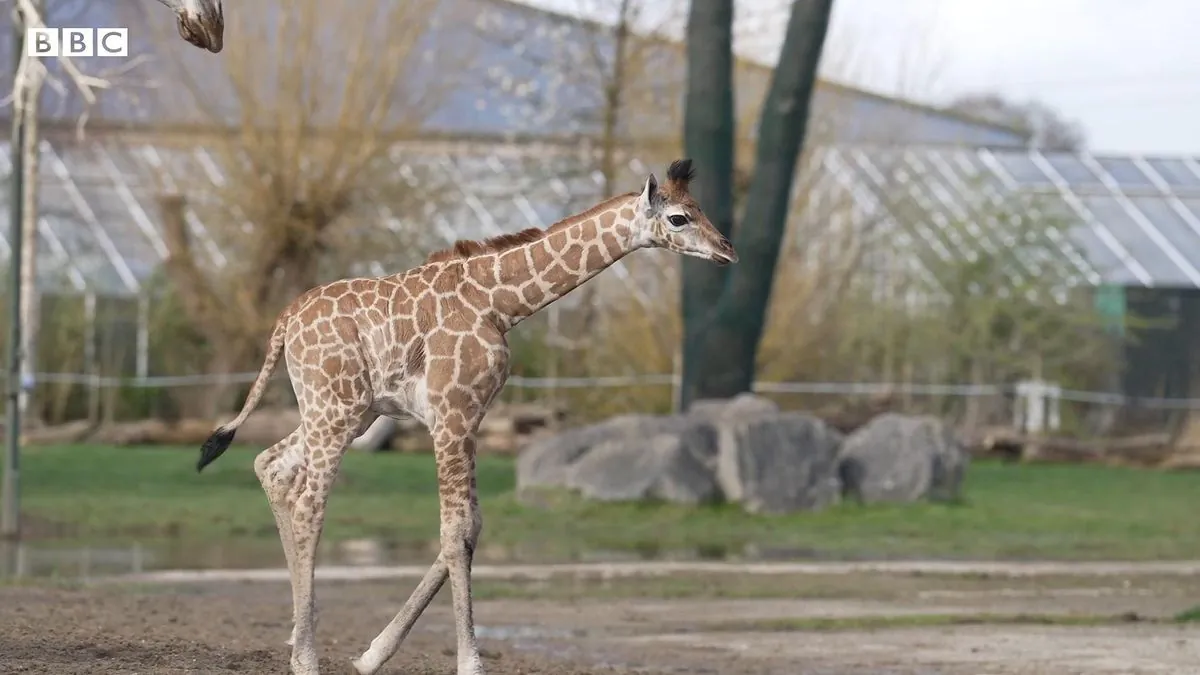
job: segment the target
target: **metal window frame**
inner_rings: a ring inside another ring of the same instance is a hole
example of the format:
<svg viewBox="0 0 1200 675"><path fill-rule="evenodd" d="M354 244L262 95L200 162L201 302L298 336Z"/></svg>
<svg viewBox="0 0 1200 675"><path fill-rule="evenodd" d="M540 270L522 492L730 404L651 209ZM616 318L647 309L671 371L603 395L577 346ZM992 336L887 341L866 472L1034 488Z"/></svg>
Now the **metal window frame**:
<svg viewBox="0 0 1200 675"><path fill-rule="evenodd" d="M1081 154L1078 160L1096 174L1104 186L1111 192L1112 196L1142 231L1184 274L1194 286L1200 286L1200 273L1162 232L1144 212L1130 200L1114 177L1089 155Z"/></svg>
<svg viewBox="0 0 1200 675"><path fill-rule="evenodd" d="M60 180L75 210L96 239L98 245L104 255L113 266L130 295L136 295L141 291L142 285L113 241L98 219L72 177L69 168L50 142L43 139L39 145L41 150L49 154L51 172Z"/></svg>
<svg viewBox="0 0 1200 675"><path fill-rule="evenodd" d="M1055 172L1051 174L1046 172L1047 165L1043 159L1040 166L1037 159L1040 155L1035 149L1027 152L1030 158L1055 186L1064 201L1097 236L1124 267L1144 286L1152 286L1152 277L1137 259L1133 257L1115 237L1105 224L1100 221L1091 212L1069 188L1062 177ZM991 152L984 147L978 150L981 159L1015 191L1020 189L1020 185L1007 171Z"/></svg>

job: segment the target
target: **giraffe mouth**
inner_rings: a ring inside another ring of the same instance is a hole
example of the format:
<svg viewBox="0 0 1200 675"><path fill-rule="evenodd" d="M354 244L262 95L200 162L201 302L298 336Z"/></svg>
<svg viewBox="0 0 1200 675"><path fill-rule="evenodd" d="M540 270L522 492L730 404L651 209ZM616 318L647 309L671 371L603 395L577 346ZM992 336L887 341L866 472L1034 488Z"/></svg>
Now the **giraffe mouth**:
<svg viewBox="0 0 1200 675"><path fill-rule="evenodd" d="M722 254L713 254L710 259L712 262L721 267L737 262L736 254L732 257Z"/></svg>
<svg viewBox="0 0 1200 675"><path fill-rule="evenodd" d="M195 6L184 5L179 11L177 17L177 28L180 35L184 40L197 47L208 50L213 53L219 53L223 46L223 31L224 27L222 6L219 1L208 0Z"/></svg>

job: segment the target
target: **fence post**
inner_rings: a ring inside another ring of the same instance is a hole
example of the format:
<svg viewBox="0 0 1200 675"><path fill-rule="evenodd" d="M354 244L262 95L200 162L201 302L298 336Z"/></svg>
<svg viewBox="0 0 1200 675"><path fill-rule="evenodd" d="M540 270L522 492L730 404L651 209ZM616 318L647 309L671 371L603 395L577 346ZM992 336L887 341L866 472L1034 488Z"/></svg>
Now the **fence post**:
<svg viewBox="0 0 1200 675"><path fill-rule="evenodd" d="M1061 424L1060 409L1061 389L1059 385L1036 379L1019 381L1016 385L1017 402L1014 408L1014 425L1018 431L1033 435L1040 434L1047 430L1058 430Z"/></svg>
<svg viewBox="0 0 1200 675"><path fill-rule="evenodd" d="M3 478L0 488L0 536L16 539L20 536L19 497L19 469L22 380L21 288L22 274L24 183L24 158L25 136L24 115L14 114L10 147L11 164L10 183L10 284L8 293L10 326L8 351L9 363L8 382L7 438ZM24 22L23 18L14 22L14 68L19 67L24 51ZM19 102L14 99L13 105L14 111Z"/></svg>

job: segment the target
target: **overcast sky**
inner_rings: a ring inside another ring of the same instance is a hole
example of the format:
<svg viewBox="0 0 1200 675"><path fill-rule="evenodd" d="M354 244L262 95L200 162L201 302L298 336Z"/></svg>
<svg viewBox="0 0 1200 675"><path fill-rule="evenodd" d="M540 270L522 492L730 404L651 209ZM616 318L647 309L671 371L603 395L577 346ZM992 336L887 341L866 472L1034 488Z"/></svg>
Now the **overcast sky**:
<svg viewBox="0 0 1200 675"><path fill-rule="evenodd" d="M1128 153L1200 153L1200 0L873 0L835 0L833 24L823 59L823 74L884 93L900 94L930 102L944 102L958 93L994 90L1017 99L1037 98L1082 123L1092 150ZM737 7L742 20L739 49L772 58L777 50L788 0L739 0ZM531 4L575 12L602 12L605 4L615 6L615 0L525 0Z"/></svg>

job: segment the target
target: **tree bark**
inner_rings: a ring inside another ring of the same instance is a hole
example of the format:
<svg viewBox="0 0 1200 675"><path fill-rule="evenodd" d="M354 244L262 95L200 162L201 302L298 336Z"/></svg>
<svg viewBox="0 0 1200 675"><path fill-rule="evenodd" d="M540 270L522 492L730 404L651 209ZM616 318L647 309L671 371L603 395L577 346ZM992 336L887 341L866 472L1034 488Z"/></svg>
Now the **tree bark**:
<svg viewBox="0 0 1200 675"><path fill-rule="evenodd" d="M684 121L684 148L699 168L690 184L692 192L715 227L727 237L734 231L735 121L732 39L734 0L692 0L686 34L687 70ZM678 405L684 409L711 389L707 382L706 335L713 321L713 308L728 280L728 269L717 267L709 262L685 257L681 262L681 306L683 318L682 371Z"/></svg>
<svg viewBox="0 0 1200 675"><path fill-rule="evenodd" d="M752 389L757 351L764 330L777 260L785 229L799 155L802 148L818 66L828 27L833 0L794 1L783 47L760 118L755 168L742 221L731 237L742 260L724 272L700 260L684 262L683 308L685 323L682 407L702 398L726 398ZM717 227L727 234L732 221L733 134L730 42L719 41L731 33L732 13L719 12L731 2L694 0L688 27L689 87L685 120L685 146L701 168L695 181L697 197ZM703 51L720 52L721 56L704 55ZM711 171L710 182L702 180Z"/></svg>

